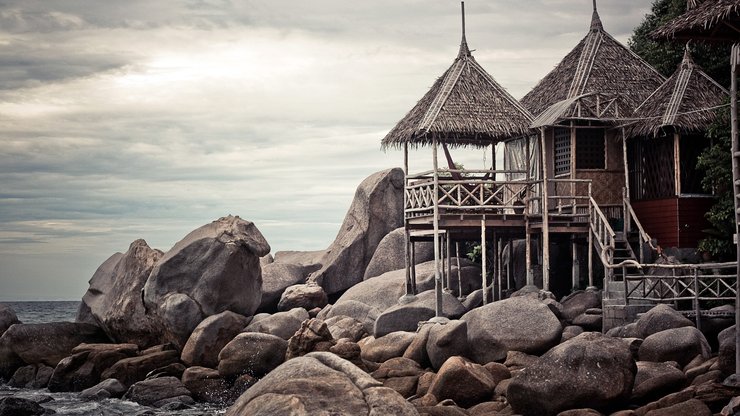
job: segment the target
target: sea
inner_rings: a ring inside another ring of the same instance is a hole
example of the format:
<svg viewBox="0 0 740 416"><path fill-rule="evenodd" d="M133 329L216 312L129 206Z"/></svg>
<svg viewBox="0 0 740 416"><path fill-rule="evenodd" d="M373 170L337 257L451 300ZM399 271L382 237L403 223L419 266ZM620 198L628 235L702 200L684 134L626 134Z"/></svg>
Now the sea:
<svg viewBox="0 0 740 416"><path fill-rule="evenodd" d="M78 393L52 393L45 389L20 389L11 387L0 380L0 399L11 396L29 399L40 403L43 407L55 411L57 415L92 416L168 416L176 415L189 416L213 416L225 414L226 408L211 405L199 404L190 409L178 410L163 410L140 405L130 401L115 399L88 401L81 399ZM65 321L74 321L80 304L79 301L18 301L0 303L12 307L21 323L43 323Z"/></svg>

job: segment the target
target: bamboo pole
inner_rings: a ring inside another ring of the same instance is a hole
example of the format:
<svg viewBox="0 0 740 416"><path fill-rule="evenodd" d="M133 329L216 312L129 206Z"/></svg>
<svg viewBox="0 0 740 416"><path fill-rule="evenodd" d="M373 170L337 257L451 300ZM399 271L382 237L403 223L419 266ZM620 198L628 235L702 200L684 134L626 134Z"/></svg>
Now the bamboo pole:
<svg viewBox="0 0 740 416"><path fill-rule="evenodd" d="M545 131L544 127L540 127L541 139L541 147L543 180L542 199L542 266L543 290L549 290L549 270L550 266L549 243L549 221L548 214L549 210L548 205L548 187L547 178L548 178L546 142L545 137Z"/></svg>
<svg viewBox="0 0 740 416"><path fill-rule="evenodd" d="M482 275L483 303L485 306L488 302L487 277L487 261L486 254L487 250L486 243L486 234L485 217L485 213L481 220L481 249Z"/></svg>
<svg viewBox="0 0 740 416"><path fill-rule="evenodd" d="M731 120L732 154L733 185L735 216L735 235L738 236L740 221L740 214L738 210L740 204L738 200L738 185L737 181L740 180L740 168L736 154L740 149L738 134L737 115L737 68L740 58L740 44L735 43L732 47L731 58L731 89L730 93L731 103ZM735 374L740 376L740 244L736 244L736 257L738 261L736 276L735 327L735 345L736 349L735 362Z"/></svg>
<svg viewBox="0 0 740 416"><path fill-rule="evenodd" d="M438 159L438 143L435 137L433 141L433 167L434 171L433 176L433 220L434 242L435 284L435 316L439 318L443 315L442 304L442 286L440 270L440 253L439 230L439 182Z"/></svg>
<svg viewBox="0 0 740 416"><path fill-rule="evenodd" d="M409 296L414 294L413 285L411 279L411 268L414 267L410 262L410 234L406 217L405 211L407 204L406 186L408 185L408 175L409 171L408 166L409 161L408 156L408 144L404 142L404 182L403 199L404 235L405 252L404 253L406 270L405 271L406 284L405 295Z"/></svg>

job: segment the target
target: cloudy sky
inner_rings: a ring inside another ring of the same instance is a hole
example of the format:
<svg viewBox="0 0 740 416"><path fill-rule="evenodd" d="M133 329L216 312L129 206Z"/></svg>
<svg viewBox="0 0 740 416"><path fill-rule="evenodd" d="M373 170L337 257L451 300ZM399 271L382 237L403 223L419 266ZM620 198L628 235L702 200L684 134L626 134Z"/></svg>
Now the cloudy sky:
<svg viewBox="0 0 740 416"><path fill-rule="evenodd" d="M0 300L79 299L97 266L116 251L125 251L132 240L143 238L152 246L165 251L188 232L223 215L234 214L255 222L275 250L322 250L333 240L358 183L373 172L402 164L400 152L380 152L379 141L454 60L460 40L459 2L451 0L298 1L176 0L4 0L0 2ZM466 3L468 42L479 63L519 99L586 34L591 14L591 0L471 0ZM607 31L624 43L648 10L652 0L601 0L598 8ZM427 152L419 151L411 167L426 168Z"/></svg>

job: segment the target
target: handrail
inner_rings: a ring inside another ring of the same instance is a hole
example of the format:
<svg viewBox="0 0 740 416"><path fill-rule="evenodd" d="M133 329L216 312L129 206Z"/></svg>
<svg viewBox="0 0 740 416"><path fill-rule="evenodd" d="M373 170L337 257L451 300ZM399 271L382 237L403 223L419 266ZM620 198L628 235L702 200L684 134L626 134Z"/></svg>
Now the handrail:
<svg viewBox="0 0 740 416"><path fill-rule="evenodd" d="M639 243L639 256L640 262L644 262L643 251L644 243L647 243L650 248L660 256L664 257L662 250L659 246L655 246L652 239L644 229L635 212L626 194L623 190L623 203L626 210L625 218L626 217L630 219L624 223L626 228L628 224L635 224L638 230L640 238ZM625 231L630 231L630 229L626 229Z"/></svg>
<svg viewBox="0 0 740 416"><path fill-rule="evenodd" d="M596 242L600 247L599 256L604 266L611 270L618 267L612 267L612 256L615 249L615 240L616 234L610 225L607 219L592 196L589 196L589 204L594 214L590 219L590 227L593 234L596 238ZM622 267L624 262L617 266ZM611 276L608 277L611 281Z"/></svg>

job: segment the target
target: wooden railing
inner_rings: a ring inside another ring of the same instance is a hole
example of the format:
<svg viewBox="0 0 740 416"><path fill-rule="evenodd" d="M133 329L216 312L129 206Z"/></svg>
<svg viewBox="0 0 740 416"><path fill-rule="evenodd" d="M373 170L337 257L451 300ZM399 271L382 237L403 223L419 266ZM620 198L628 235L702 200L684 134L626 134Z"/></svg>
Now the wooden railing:
<svg viewBox="0 0 740 416"><path fill-rule="evenodd" d="M625 303L636 300L645 300L655 302L669 302L692 301L698 325L700 325L701 308L700 301L720 300L725 301L735 301L737 294L736 288L737 280L737 262L725 263L679 264L641 264L642 274L625 276Z"/></svg>
<svg viewBox="0 0 740 416"><path fill-rule="evenodd" d="M662 255L662 251L654 244L652 239L644 229L633 208L627 195L626 189L623 190L624 220L624 228L625 236L631 232L633 226L636 227L639 234L639 251L638 258L641 264L645 262L644 255L644 248L646 243L656 254Z"/></svg>
<svg viewBox="0 0 740 416"><path fill-rule="evenodd" d="M595 200L589 196L589 211L590 213L589 220L591 232L594 238L593 242L596 247L603 265L607 266L608 274L607 279L610 281L613 273L609 266L612 266L615 247L615 240L616 234L609 223L608 219L601 210Z"/></svg>

